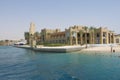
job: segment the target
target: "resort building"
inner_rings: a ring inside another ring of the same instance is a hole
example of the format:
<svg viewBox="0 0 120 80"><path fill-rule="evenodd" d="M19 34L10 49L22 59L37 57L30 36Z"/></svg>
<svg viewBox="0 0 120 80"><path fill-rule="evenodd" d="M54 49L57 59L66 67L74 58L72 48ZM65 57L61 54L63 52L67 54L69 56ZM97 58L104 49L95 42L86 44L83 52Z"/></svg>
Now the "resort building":
<svg viewBox="0 0 120 80"><path fill-rule="evenodd" d="M65 43L65 32L61 32L60 29L50 30L52 29L42 29L41 32L41 41L44 43Z"/></svg>
<svg viewBox="0 0 120 80"><path fill-rule="evenodd" d="M66 29L66 35L67 33L66 38L67 42L71 44L71 45L75 44L78 45L76 44L81 44L82 45L83 44L87 44L85 43L90 44L107 44L114 43L114 32L111 31L106 28L101 28L103 27L97 28L89 27L91 28L89 28L85 26L72 26L74 27L70 27L69 29Z"/></svg>
<svg viewBox="0 0 120 80"><path fill-rule="evenodd" d="M115 40L114 40L116 44L120 44L120 34L116 34L115 36Z"/></svg>
<svg viewBox="0 0 120 80"><path fill-rule="evenodd" d="M102 28L104 27L97 28L91 27L89 28L85 26L79 26L75 25L70 27L69 28L64 30L64 31L59 30L61 29L42 29L40 33L39 32L35 32L35 25L36 24L32 23L31 22L29 32L25 32L25 39L28 41L26 42L32 46L35 46L36 42L37 44L48 43L57 43L71 45L76 45L91 44L108 44L115 43L115 35L113 31L106 29L108 28Z"/></svg>

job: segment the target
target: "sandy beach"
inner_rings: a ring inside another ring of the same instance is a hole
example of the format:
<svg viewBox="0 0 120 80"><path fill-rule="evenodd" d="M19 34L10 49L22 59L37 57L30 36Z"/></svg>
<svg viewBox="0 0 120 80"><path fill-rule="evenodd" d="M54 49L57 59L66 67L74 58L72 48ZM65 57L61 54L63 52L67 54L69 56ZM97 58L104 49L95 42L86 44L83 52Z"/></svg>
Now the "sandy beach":
<svg viewBox="0 0 120 80"><path fill-rule="evenodd" d="M100 46L96 47L98 46L92 47L85 48L78 52L87 53L119 53L120 51L120 46L116 45L118 46L111 46L113 47L109 46Z"/></svg>

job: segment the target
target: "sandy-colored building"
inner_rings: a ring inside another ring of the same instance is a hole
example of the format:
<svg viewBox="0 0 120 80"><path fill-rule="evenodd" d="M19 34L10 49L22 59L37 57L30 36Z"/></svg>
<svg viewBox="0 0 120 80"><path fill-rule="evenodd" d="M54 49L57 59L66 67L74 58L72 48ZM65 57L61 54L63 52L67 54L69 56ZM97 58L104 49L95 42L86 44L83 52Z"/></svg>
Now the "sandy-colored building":
<svg viewBox="0 0 120 80"><path fill-rule="evenodd" d="M116 34L115 36L115 40L114 40L116 44L120 44L120 34Z"/></svg>
<svg viewBox="0 0 120 80"><path fill-rule="evenodd" d="M37 32L35 32L35 25L32 21L30 24L29 32L25 32L24 34L26 42L27 40L27 44L28 44L32 47L34 47L36 45L37 37L36 39Z"/></svg>
<svg viewBox="0 0 120 80"><path fill-rule="evenodd" d="M101 28L103 27L97 28L92 28L94 27L89 28L85 26L72 26L74 27L70 27L70 28L65 30L66 34L66 40L69 44L73 45L74 44L78 45L76 44L87 44L85 43L90 44L107 44L114 43L114 32L111 31L106 28Z"/></svg>
<svg viewBox="0 0 120 80"><path fill-rule="evenodd" d="M45 43L49 43L51 41L50 38L51 40L51 35L56 33L60 32L60 29L54 29L56 30L52 29L42 29L41 32L41 42Z"/></svg>
<svg viewBox="0 0 120 80"><path fill-rule="evenodd" d="M108 44L115 43L115 35L113 31L109 30L106 28L101 27L99 28L95 28L91 27L89 28L85 26L72 26L67 29L66 29L63 31L62 31L59 29L42 29L40 33L36 33L35 31L35 27L34 23L31 23L30 26L29 32L25 32L25 39L29 42L27 43L32 44L31 46L35 44L35 40L37 44L38 43L41 43L39 44L46 43L58 43L62 44L75 45L82 45L87 43L88 44Z"/></svg>

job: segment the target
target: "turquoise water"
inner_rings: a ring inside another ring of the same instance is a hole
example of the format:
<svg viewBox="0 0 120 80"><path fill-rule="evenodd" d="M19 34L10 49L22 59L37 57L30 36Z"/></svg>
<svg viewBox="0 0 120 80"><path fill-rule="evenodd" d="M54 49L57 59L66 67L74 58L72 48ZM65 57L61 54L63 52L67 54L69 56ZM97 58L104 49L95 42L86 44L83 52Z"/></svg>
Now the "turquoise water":
<svg viewBox="0 0 120 80"><path fill-rule="evenodd" d="M51 53L35 52L31 50L18 48L7 46L2 47L1 45L0 50L0 80L120 80L120 57L119 53L115 53L107 55L99 54L87 54L69 53Z"/></svg>

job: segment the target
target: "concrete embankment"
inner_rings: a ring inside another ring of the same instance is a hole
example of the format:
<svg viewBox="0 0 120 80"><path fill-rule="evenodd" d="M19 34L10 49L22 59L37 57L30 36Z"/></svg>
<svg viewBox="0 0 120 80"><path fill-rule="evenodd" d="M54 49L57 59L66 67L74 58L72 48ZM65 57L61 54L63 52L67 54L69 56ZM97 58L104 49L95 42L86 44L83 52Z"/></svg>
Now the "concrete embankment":
<svg viewBox="0 0 120 80"><path fill-rule="evenodd" d="M111 44L113 45L109 44L110 45L106 44L102 45L104 44L101 45L100 43L100 45L96 44L98 45L94 44L95 45L91 44L93 45L88 45L87 49L86 47L85 49L85 45L83 46L77 45L73 46L75 45L71 46L66 46L52 47L38 46L37 46L33 48L31 48L31 47L27 45L17 46L15 46L21 48L30 49L35 51L44 52L52 52L63 53L72 52L87 53L104 53L108 52L106 53L115 52L120 52L120 46L118 45Z"/></svg>
<svg viewBox="0 0 120 80"><path fill-rule="evenodd" d="M37 46L33 48L27 45L22 45L18 46L14 46L20 48L30 49L35 51L44 52L52 52L63 53L72 52L79 51L84 48L86 47L83 46L78 46L80 45L74 46L67 46L53 47L49 47L41 46L39 47Z"/></svg>
<svg viewBox="0 0 120 80"><path fill-rule="evenodd" d="M13 45L14 47L27 49L33 49L28 45Z"/></svg>
<svg viewBox="0 0 120 80"><path fill-rule="evenodd" d="M61 53L72 52L79 51L85 47L79 46L62 46L60 47L43 47L37 48L33 48L33 50L43 52L56 52Z"/></svg>

